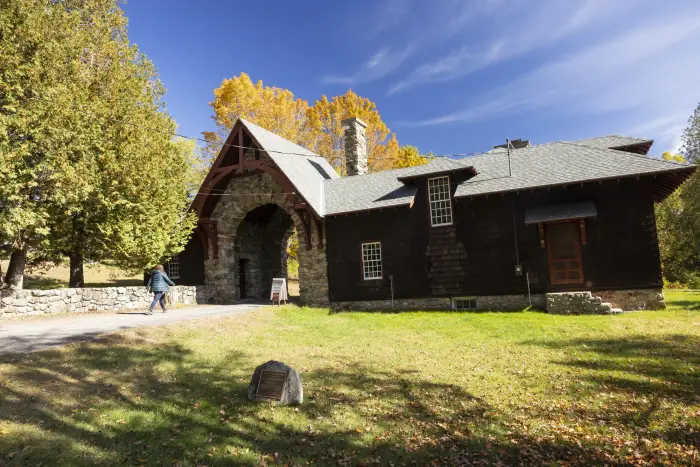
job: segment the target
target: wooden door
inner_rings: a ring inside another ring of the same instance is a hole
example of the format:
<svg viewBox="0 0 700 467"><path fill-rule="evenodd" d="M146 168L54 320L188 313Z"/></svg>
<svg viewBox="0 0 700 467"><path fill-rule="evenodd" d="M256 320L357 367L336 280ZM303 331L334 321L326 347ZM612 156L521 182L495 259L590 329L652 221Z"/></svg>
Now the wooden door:
<svg viewBox="0 0 700 467"><path fill-rule="evenodd" d="M574 284L583 283L584 280L581 257L581 247L577 223L571 222L546 224L547 244L547 249L549 261L550 275L551 284Z"/></svg>

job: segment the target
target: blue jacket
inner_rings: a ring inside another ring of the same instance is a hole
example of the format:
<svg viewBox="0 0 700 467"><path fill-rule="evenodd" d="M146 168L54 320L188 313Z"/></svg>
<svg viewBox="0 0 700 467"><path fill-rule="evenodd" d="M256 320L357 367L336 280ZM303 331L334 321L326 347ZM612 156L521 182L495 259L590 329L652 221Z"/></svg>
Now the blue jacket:
<svg viewBox="0 0 700 467"><path fill-rule="evenodd" d="M166 273L159 270L152 271L152 273L147 285L147 287L151 287L153 292L166 292L169 290L169 286L176 286L169 278Z"/></svg>

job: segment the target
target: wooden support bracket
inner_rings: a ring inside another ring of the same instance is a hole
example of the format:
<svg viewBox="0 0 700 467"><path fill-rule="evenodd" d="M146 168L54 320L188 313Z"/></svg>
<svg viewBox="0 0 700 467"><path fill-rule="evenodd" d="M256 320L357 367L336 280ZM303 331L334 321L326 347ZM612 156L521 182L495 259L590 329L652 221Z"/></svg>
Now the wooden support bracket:
<svg viewBox="0 0 700 467"><path fill-rule="evenodd" d="M213 258L218 259L219 255L218 234L217 221L210 219L200 219L199 222L202 228L206 233L209 240L211 240L213 251ZM208 251L207 256L208 258Z"/></svg>
<svg viewBox="0 0 700 467"><path fill-rule="evenodd" d="M316 229L317 239L317 246L321 251L323 248L323 221L319 220L320 219L313 218L314 224Z"/></svg>
<svg viewBox="0 0 700 467"><path fill-rule="evenodd" d="M580 219L579 222L580 231L581 243L582 245L586 245L587 243L586 228L585 219Z"/></svg>

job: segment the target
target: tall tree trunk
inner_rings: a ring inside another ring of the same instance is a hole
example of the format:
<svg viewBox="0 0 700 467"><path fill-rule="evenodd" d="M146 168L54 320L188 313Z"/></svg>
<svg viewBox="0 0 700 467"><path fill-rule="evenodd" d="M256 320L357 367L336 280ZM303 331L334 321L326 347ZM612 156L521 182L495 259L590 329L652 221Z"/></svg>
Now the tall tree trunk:
<svg viewBox="0 0 700 467"><path fill-rule="evenodd" d="M70 264L70 270L69 287L74 288L84 288L84 260L82 252L73 252L69 254Z"/></svg>
<svg viewBox="0 0 700 467"><path fill-rule="evenodd" d="M2 265L0 262L0 289L4 284L4 277L2 273Z"/></svg>
<svg viewBox="0 0 700 467"><path fill-rule="evenodd" d="M27 249L16 249L12 251L7 273L6 277L6 281L9 287L19 289L23 289L23 280L27 257Z"/></svg>

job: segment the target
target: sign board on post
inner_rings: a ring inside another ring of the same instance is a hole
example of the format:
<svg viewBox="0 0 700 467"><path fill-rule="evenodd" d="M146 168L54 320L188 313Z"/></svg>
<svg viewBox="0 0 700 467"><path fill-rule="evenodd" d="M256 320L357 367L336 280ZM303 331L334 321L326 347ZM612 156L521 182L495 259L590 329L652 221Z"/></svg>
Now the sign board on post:
<svg viewBox="0 0 700 467"><path fill-rule="evenodd" d="M287 287L285 278L273 278L272 283L270 299L274 306L275 300L279 307L281 301L285 301L285 305L288 298L287 293Z"/></svg>

